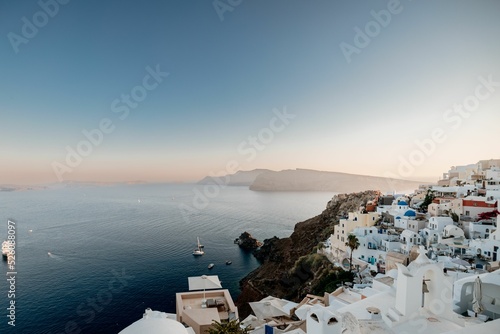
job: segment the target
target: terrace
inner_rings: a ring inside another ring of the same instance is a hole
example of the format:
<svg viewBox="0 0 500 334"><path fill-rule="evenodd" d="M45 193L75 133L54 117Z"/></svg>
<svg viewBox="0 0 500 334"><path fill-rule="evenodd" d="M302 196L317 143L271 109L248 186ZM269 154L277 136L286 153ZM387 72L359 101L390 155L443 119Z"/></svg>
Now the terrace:
<svg viewBox="0 0 500 334"><path fill-rule="evenodd" d="M177 321L191 327L198 334L202 334L211 327L214 321L220 322L239 318L238 312L229 292L226 288L222 290L201 291L178 293L176 295L176 305Z"/></svg>

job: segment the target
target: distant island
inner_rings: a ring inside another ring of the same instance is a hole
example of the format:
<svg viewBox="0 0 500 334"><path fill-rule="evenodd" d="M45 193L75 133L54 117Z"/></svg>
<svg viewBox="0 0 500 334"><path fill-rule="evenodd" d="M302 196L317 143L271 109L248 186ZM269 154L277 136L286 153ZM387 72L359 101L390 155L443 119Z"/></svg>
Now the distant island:
<svg viewBox="0 0 500 334"><path fill-rule="evenodd" d="M379 189L383 192L388 192L412 190L427 182L398 179L395 179L373 176L343 173L337 172L330 172L302 169L275 171L264 169L257 169L250 171L240 171L234 174L216 178L210 177L206 177L197 183L200 184L225 184L229 186L248 186L250 190L257 191L326 191L343 193L346 192L358 192L367 189Z"/></svg>
<svg viewBox="0 0 500 334"><path fill-rule="evenodd" d="M66 187L87 187L106 186L127 185L132 185L145 184L149 183L147 181L137 180L135 181L129 181L115 182L93 181L65 181L61 183L60 184Z"/></svg>
<svg viewBox="0 0 500 334"><path fill-rule="evenodd" d="M0 192L9 192L18 191L35 190L39 190L48 188L46 186L34 185L21 185L5 184L1 184L0 187Z"/></svg>
<svg viewBox="0 0 500 334"><path fill-rule="evenodd" d="M138 180L140 181L109 182L93 181L66 181L59 183L55 183L39 185L27 185L5 184L0 184L0 192L11 192L18 191L37 190L65 188L93 187L108 186L122 185L126 185L147 184L148 182Z"/></svg>
<svg viewBox="0 0 500 334"><path fill-rule="evenodd" d="M208 176L196 183L202 185L211 184L224 184L230 186L251 186L259 175L269 172L274 172L267 169L255 169L250 171L239 171L233 174L228 175L219 177L214 177Z"/></svg>

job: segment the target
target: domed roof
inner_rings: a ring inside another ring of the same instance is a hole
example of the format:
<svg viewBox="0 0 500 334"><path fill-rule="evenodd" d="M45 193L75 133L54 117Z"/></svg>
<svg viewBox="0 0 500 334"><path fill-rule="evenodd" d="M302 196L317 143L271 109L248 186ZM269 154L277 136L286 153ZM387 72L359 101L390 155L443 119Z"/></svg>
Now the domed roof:
<svg viewBox="0 0 500 334"><path fill-rule="evenodd" d="M146 309L142 319L135 322L123 330L118 333L121 334L188 334L187 330L182 324L177 321L167 318L165 313L156 311L152 311L151 309Z"/></svg>
<svg viewBox="0 0 500 334"><path fill-rule="evenodd" d="M398 202L398 205L402 206L406 206L409 204L405 201L402 201L402 200Z"/></svg>
<svg viewBox="0 0 500 334"><path fill-rule="evenodd" d="M415 217L416 215L415 211L411 210L407 210L404 214L404 216L409 217Z"/></svg>

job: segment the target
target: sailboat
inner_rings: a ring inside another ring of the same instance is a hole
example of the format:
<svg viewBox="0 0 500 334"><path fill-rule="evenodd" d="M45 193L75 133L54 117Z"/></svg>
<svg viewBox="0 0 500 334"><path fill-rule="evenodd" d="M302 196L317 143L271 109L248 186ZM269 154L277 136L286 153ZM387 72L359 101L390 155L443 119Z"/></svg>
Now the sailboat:
<svg viewBox="0 0 500 334"><path fill-rule="evenodd" d="M204 255L203 246L200 244L199 237L197 237L197 248L193 251L193 255L196 256L200 256Z"/></svg>

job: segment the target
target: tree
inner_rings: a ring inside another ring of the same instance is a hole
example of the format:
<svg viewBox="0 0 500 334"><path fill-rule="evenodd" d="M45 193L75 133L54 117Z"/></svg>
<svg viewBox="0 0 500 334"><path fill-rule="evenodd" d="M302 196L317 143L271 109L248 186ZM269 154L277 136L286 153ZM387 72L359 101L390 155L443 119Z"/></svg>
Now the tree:
<svg viewBox="0 0 500 334"><path fill-rule="evenodd" d="M424 211L422 212L427 212L428 206L428 205L432 203L435 197L434 193L431 189L428 190L423 202L420 206L420 209Z"/></svg>
<svg viewBox="0 0 500 334"><path fill-rule="evenodd" d="M236 319L232 319L234 320L227 321L223 321L219 322L214 320L213 324L212 324L211 328L208 329L208 334L229 334L233 333L242 334L248 334L250 330L248 326L244 328L240 327L240 322Z"/></svg>
<svg viewBox="0 0 500 334"><path fill-rule="evenodd" d="M357 249L360 245L359 241L355 235L351 234L349 235L348 236L347 241L345 244L346 246L350 248L350 271L352 274L352 261L353 251Z"/></svg>

